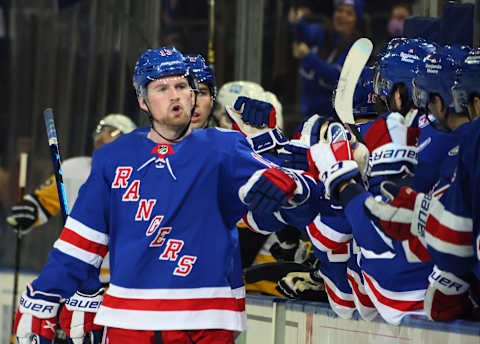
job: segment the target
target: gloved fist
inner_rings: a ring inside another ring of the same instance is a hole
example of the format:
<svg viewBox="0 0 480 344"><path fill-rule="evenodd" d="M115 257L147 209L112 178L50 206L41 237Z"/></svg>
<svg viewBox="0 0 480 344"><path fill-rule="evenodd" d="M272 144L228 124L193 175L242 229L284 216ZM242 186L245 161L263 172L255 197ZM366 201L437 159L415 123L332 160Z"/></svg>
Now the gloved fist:
<svg viewBox="0 0 480 344"><path fill-rule="evenodd" d="M425 313L433 320L440 320L445 321L469 317L473 309L473 305L469 298L469 292L470 284L453 274L446 271L441 271L436 265L429 277L429 285L425 295L424 304Z"/></svg>
<svg viewBox="0 0 480 344"><path fill-rule="evenodd" d="M243 96L239 96L236 100L234 104L234 108L236 111L241 113L241 118L243 122L250 125L258 127L262 127L266 126L269 128L275 128L277 124L276 123L276 113L275 109L272 104L262 101L255 99L250 98Z"/></svg>
<svg viewBox="0 0 480 344"><path fill-rule="evenodd" d="M442 207L441 203L434 197L422 193L418 193L414 190L406 186L400 187L394 183L389 181L385 181L381 183L381 192L391 203L387 203L380 201L376 201L373 197L369 197L365 200L364 205L367 211L367 215L373 219L376 223L380 223L380 227L387 235L396 240L401 241L408 240L412 235L418 237L423 240L425 236L425 228L430 209L437 207Z"/></svg>
<svg viewBox="0 0 480 344"><path fill-rule="evenodd" d="M316 269L309 272L290 272L278 282L276 289L281 293L286 296L293 299L324 301L327 299L324 282Z"/></svg>
<svg viewBox="0 0 480 344"><path fill-rule="evenodd" d="M418 155L416 146L420 132L419 128L410 127L404 116L399 113L392 113L385 117L380 117L370 127L365 134L365 143L371 155L371 169L369 173L370 177L381 175L388 175L404 173L414 175L414 168L417 164Z"/></svg>
<svg viewBox="0 0 480 344"><path fill-rule="evenodd" d="M17 312L14 327L14 332L19 344L30 344L32 343L47 344L52 344L56 333L57 314L61 297L58 295L45 293L38 291L34 291L32 285L28 285L20 300L20 306Z"/></svg>
<svg viewBox="0 0 480 344"><path fill-rule="evenodd" d="M17 230L22 234L26 234L30 231L37 220L39 215L39 206L35 198L29 195L27 195L24 200L21 201L11 207L11 213L6 219L7 223L9 224Z"/></svg>
<svg viewBox="0 0 480 344"><path fill-rule="evenodd" d="M103 326L97 325L93 322L97 311L103 299L104 288L91 295L84 294L78 291L70 298L65 300L65 303L60 312L59 321L61 328L63 329L67 336L69 343L74 344L83 344L85 339L88 339L90 344L97 344L101 343Z"/></svg>
<svg viewBox="0 0 480 344"><path fill-rule="evenodd" d="M256 171L249 179L239 190L239 196L241 201L248 206L249 209L255 212L260 212L271 213L277 210L281 207L286 208L292 208L304 202L309 197L309 188L303 177L290 170L277 168L270 168Z"/></svg>
<svg viewBox="0 0 480 344"><path fill-rule="evenodd" d="M334 199L338 199L338 193L337 186L354 178L360 178L360 172L354 158L352 147L349 141L349 136L345 128L339 123L326 123L322 126L320 142L312 146L307 154L309 165L309 171L325 185L325 196L329 199L332 195Z"/></svg>
<svg viewBox="0 0 480 344"><path fill-rule="evenodd" d="M245 136L251 147L256 153L261 153L276 148L277 146L281 146L287 143L287 139L279 129L275 127L271 128L265 125L261 127L254 126L243 121L242 117L244 114L238 112L234 109L228 106L225 106L226 112L232 122L232 128L240 132ZM242 99L246 97L238 97Z"/></svg>
<svg viewBox="0 0 480 344"><path fill-rule="evenodd" d="M299 170L308 171L308 165L307 152L310 146L306 144L299 140L291 140L286 144L282 148L278 150L278 157L281 161L281 166L286 168L290 168Z"/></svg>

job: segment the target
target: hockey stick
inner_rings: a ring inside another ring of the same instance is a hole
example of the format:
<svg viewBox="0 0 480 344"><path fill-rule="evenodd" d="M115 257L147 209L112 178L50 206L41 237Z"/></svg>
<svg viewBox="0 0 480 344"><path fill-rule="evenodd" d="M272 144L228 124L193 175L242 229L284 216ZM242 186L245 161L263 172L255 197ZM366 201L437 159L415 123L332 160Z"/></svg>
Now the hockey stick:
<svg viewBox="0 0 480 344"><path fill-rule="evenodd" d="M63 177L61 167L60 153L59 153L57 136L55 126L53 115L53 112L51 108L48 108L43 111L51 155L57 187L57 191L58 195L63 218L64 222L65 222L68 215L68 208L66 195L63 181Z"/></svg>
<svg viewBox="0 0 480 344"><path fill-rule="evenodd" d="M351 47L345 59L335 93L334 106L340 120L345 124L356 124L353 115L353 99L355 88L361 73L367 62L373 49L373 44L368 38L359 38Z"/></svg>
<svg viewBox="0 0 480 344"><path fill-rule="evenodd" d="M12 302L12 307L11 342L12 344L15 343L14 327L14 323L16 314L17 296L18 288L18 281L20 264L21 254L21 244L22 242L21 237L22 235L19 229L16 234L15 262L14 271L13 297ZM28 153L20 153L19 175L18 177L19 197L19 201L22 201L25 194L26 183L27 169Z"/></svg>
<svg viewBox="0 0 480 344"><path fill-rule="evenodd" d="M215 51L214 47L215 29L215 0L209 0L209 21L208 42L208 62L210 66L214 69L215 69Z"/></svg>

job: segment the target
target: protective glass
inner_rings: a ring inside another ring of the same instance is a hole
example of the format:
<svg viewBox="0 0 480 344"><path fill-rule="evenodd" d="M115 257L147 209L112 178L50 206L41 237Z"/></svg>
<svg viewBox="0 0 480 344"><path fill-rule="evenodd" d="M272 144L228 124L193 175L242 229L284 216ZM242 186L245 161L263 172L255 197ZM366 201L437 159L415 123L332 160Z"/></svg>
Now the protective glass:
<svg viewBox="0 0 480 344"><path fill-rule="evenodd" d="M383 77L379 69L376 69L374 73L373 82L373 86L375 94L382 96L387 96L392 88L393 88L393 83L392 81L388 79Z"/></svg>
<svg viewBox="0 0 480 344"><path fill-rule="evenodd" d="M451 88L455 111L459 113L465 111L463 110L467 108L468 100L468 95L465 89L456 84Z"/></svg>

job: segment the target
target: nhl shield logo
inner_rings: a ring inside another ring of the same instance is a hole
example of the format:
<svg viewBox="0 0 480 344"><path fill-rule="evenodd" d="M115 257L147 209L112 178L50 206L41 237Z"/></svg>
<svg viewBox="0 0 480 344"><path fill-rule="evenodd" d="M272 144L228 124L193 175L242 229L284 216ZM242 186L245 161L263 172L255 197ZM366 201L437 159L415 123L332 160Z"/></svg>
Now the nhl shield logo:
<svg viewBox="0 0 480 344"><path fill-rule="evenodd" d="M168 144L158 144L152 151L151 153L154 154L158 155L159 158L163 158L167 155L170 154L174 154L174 151L172 147Z"/></svg>

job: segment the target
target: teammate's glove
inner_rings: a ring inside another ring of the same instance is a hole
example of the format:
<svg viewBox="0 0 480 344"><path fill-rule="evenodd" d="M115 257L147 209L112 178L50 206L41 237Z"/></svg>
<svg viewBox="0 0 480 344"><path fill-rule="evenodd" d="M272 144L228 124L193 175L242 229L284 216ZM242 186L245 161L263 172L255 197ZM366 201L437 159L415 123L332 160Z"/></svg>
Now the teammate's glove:
<svg viewBox="0 0 480 344"><path fill-rule="evenodd" d="M40 207L36 199L32 195L27 195L24 199L11 207L11 213L6 219L7 223L9 224L22 234L27 234L33 227L39 216L39 211Z"/></svg>
<svg viewBox="0 0 480 344"><path fill-rule="evenodd" d="M278 282L276 289L282 294L290 298L295 299L323 301L327 299L325 290L325 286L322 277L319 275L318 270L313 270L309 272L290 272Z"/></svg>
<svg viewBox="0 0 480 344"><path fill-rule="evenodd" d="M255 99L250 98L243 96L239 96L236 100L234 104L234 108L237 112L241 112L241 117L243 122L250 125L258 127L262 127L266 126L269 128L275 128L277 124L276 123L276 113L275 109L272 104L262 101Z"/></svg>
<svg viewBox="0 0 480 344"><path fill-rule="evenodd" d="M360 179L361 178L357 163L355 162L352 147L348 139L349 136L345 128L339 123L327 123L322 126L322 133L325 129L326 135L321 134L320 142L312 146L307 154L309 162L309 169L311 173L325 185L325 196L328 198L332 197L338 199L337 187L342 183L354 178Z"/></svg>
<svg viewBox="0 0 480 344"><path fill-rule="evenodd" d="M365 134L365 143L371 154L371 170L368 172L370 177L381 175L388 175L404 173L414 175L414 166L417 165L417 150L416 146L420 132L420 128L409 127L404 117L399 113L391 113L386 118L382 117L375 121Z"/></svg>
<svg viewBox="0 0 480 344"><path fill-rule="evenodd" d="M271 213L281 208L291 208L301 204L309 197L309 188L302 176L296 174L295 172L284 169L274 168L257 170L239 190L239 196L241 201L248 206L249 209L255 212L260 212Z"/></svg>
<svg viewBox="0 0 480 344"><path fill-rule="evenodd" d="M295 169L300 170L308 171L308 165L307 152L310 146L306 144L299 140L291 140L278 151L278 157L281 161L281 166L283 167Z"/></svg>
<svg viewBox="0 0 480 344"><path fill-rule="evenodd" d="M34 291L32 286L29 284L20 299L20 305L16 315L14 330L17 340L19 344L30 344L32 343L47 344L52 344L56 333L57 314L61 297L58 295L45 293L38 291Z"/></svg>
<svg viewBox="0 0 480 344"><path fill-rule="evenodd" d="M103 326L97 325L93 323L97 310L98 310L103 299L103 295L104 289L102 287L99 291L89 296L78 291L71 297L65 300L65 303L60 312L59 320L60 326L66 334L70 344L83 344L86 338L90 344L100 344L102 337L102 332Z"/></svg>
<svg viewBox="0 0 480 344"><path fill-rule="evenodd" d="M473 305L469 298L468 290L471 285L454 274L445 271L441 271L436 265L429 277L429 285L425 295L424 304L425 313L433 320L452 320L471 316Z"/></svg>
<svg viewBox="0 0 480 344"><path fill-rule="evenodd" d="M250 124L243 121L242 117L244 114L238 112L234 109L226 105L226 112L231 120L233 129L239 131L245 136L251 147L256 153L261 153L275 148L278 146L282 146L288 142L287 138L283 134L278 128L274 127L272 128L266 125L259 127Z"/></svg>
<svg viewBox="0 0 480 344"><path fill-rule="evenodd" d="M425 229L426 221L431 210L437 207L442 207L440 201L430 195L419 193L412 189L406 186L400 187L394 183L389 181L385 181L381 183L381 193L391 202L388 204L381 201L376 201L373 197L369 197L363 202L368 214L376 223L380 223L380 226L388 236L396 240L401 241L407 240L413 235L418 237L423 240L425 233Z"/></svg>

